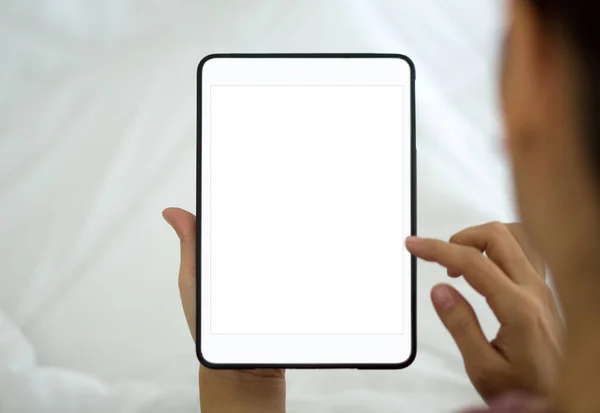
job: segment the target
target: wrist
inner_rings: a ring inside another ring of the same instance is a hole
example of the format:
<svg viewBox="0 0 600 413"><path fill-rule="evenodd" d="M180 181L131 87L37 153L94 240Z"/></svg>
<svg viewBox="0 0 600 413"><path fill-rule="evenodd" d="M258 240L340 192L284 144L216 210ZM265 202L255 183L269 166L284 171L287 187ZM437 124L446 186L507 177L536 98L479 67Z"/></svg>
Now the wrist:
<svg viewBox="0 0 600 413"><path fill-rule="evenodd" d="M201 366L199 370L199 381L201 412L206 413L281 413L285 412L285 380L283 371L279 370L214 370Z"/></svg>

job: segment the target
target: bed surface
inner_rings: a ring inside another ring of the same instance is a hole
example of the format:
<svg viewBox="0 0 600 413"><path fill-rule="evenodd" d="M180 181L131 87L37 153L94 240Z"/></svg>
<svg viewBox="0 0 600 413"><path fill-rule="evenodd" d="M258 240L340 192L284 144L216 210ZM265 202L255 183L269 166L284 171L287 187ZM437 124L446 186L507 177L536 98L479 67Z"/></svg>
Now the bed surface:
<svg viewBox="0 0 600 413"><path fill-rule="evenodd" d="M470 0L306 0L299 2L268 0L174 1L167 3L155 1L29 0L0 3L0 257L0 412L197 412L197 362L180 307L177 286L179 251L174 233L161 219L161 209L173 205L195 211L195 80L197 63L206 54L220 52L389 52L410 55L417 67L418 225L420 235L446 238L463 227L491 220L512 220L511 194L496 110L495 78L502 19L501 1ZM420 263L418 269L418 360L406 371L290 371L289 376L289 412L450 412L462 406L481 403L464 373L459 353L432 309L428 291L437 282L453 282L475 305L485 330L492 332L497 324L481 299L460 280L448 280L439 267Z"/></svg>

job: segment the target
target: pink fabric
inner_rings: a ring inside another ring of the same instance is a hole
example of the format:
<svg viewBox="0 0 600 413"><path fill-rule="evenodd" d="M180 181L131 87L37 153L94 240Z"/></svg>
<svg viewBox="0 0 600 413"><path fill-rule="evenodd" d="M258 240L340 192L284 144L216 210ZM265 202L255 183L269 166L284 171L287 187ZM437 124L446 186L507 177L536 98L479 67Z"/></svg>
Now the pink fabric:
<svg viewBox="0 0 600 413"><path fill-rule="evenodd" d="M520 394L510 394L500 398L491 403L488 408L473 409L465 411L464 413L552 413L547 408L543 400L539 398Z"/></svg>

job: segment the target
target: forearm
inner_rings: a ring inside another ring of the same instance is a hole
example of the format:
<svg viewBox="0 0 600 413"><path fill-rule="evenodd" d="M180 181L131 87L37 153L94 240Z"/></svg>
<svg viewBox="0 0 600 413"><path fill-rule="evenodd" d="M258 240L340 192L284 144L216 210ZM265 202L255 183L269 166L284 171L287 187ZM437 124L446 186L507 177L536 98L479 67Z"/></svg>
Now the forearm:
<svg viewBox="0 0 600 413"><path fill-rule="evenodd" d="M200 402L202 413L285 413L285 382L283 377L273 376L265 376L248 371L230 370L211 370L201 366L199 372Z"/></svg>

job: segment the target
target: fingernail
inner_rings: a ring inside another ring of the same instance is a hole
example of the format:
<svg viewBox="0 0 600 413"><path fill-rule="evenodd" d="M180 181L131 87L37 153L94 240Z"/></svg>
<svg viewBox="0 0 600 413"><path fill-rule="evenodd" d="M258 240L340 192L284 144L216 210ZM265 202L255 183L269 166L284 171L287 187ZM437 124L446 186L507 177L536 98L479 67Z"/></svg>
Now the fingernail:
<svg viewBox="0 0 600 413"><path fill-rule="evenodd" d="M437 286L433 288L432 295L432 299L435 305L438 309L443 310L450 308L454 303L454 298L452 293L449 287L442 285L441 286Z"/></svg>
<svg viewBox="0 0 600 413"><path fill-rule="evenodd" d="M460 276L461 274L459 272L448 269L447 271L447 275L453 278L456 278Z"/></svg>

